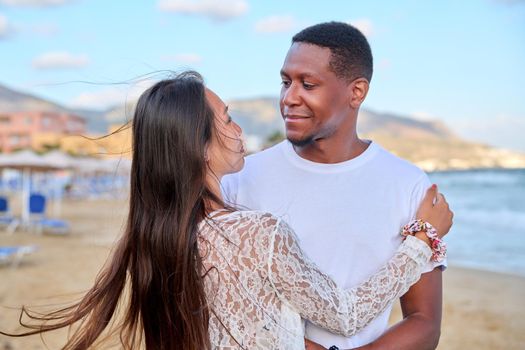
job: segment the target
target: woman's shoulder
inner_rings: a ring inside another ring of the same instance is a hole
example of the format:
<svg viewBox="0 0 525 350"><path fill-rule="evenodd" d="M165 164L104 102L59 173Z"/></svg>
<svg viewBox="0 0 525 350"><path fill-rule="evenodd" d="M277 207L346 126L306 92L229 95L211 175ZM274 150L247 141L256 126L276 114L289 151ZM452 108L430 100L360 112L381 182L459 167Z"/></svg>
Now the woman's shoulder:
<svg viewBox="0 0 525 350"><path fill-rule="evenodd" d="M230 231L258 234L261 233L272 233L278 230L282 220L278 217L268 212L256 210L241 210L237 211L227 212L226 211L202 221L210 223L215 227Z"/></svg>
<svg viewBox="0 0 525 350"><path fill-rule="evenodd" d="M281 218L278 217L271 213L263 211L257 210L240 210L224 214L216 219L227 222L238 221L244 224L249 224L262 225L265 227L272 227L276 226L281 222Z"/></svg>
<svg viewBox="0 0 525 350"><path fill-rule="evenodd" d="M219 233L219 237L225 237L230 241L240 245L249 245L256 246L262 249L269 246L271 239L279 229L280 225L281 219L270 213L262 211L250 210L241 210L243 211L224 212L219 215L204 220L209 224L202 228L202 232L206 234L211 232L215 233Z"/></svg>

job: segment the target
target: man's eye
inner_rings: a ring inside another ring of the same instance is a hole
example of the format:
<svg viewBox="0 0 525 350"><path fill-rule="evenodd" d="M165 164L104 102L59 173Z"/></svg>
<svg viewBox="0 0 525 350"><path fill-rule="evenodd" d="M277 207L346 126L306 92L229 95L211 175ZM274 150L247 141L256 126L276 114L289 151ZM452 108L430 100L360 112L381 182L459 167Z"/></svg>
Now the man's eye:
<svg viewBox="0 0 525 350"><path fill-rule="evenodd" d="M314 88L315 86L315 85L310 83L304 82L303 83L303 87L308 90Z"/></svg>
<svg viewBox="0 0 525 350"><path fill-rule="evenodd" d="M285 88L286 87L290 86L290 81L284 80L281 81L281 86L282 84Z"/></svg>

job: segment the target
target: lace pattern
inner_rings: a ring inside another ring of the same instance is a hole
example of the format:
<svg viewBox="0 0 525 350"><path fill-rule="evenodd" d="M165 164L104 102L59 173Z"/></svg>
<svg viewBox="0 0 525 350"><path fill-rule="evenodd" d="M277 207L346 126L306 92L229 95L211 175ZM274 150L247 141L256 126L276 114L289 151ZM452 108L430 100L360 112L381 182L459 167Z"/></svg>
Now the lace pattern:
<svg viewBox="0 0 525 350"><path fill-rule="evenodd" d="M429 261L431 252L427 245L414 237L408 237L388 263L376 273L358 286L345 290L340 288L326 275L319 270L303 253L293 230L283 221L270 214L252 211L240 211L217 218L204 220L199 227L199 250L203 258L205 288L212 314L209 329L213 349L304 349L303 331L301 318L307 319L325 329L350 337L364 327L379 314L393 301L405 293L411 285L417 281L425 264Z"/></svg>

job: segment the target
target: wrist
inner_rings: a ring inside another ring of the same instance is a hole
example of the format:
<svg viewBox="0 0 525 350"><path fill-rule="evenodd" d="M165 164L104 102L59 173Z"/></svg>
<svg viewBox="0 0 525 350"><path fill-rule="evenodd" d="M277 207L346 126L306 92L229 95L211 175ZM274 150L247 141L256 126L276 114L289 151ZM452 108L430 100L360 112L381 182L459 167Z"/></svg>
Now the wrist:
<svg viewBox="0 0 525 350"><path fill-rule="evenodd" d="M408 236L414 236L426 242L426 241L421 235L421 233L425 235L429 242L429 246L432 251L432 255L431 260L435 262L441 262L446 256L446 244L442 241L438 235L436 230L431 224L420 219L416 219L411 221L406 225L401 230L400 234L406 238Z"/></svg>
<svg viewBox="0 0 525 350"><path fill-rule="evenodd" d="M421 240L425 243L432 249L432 243L430 239L424 231L419 231L414 234L414 236L417 238Z"/></svg>

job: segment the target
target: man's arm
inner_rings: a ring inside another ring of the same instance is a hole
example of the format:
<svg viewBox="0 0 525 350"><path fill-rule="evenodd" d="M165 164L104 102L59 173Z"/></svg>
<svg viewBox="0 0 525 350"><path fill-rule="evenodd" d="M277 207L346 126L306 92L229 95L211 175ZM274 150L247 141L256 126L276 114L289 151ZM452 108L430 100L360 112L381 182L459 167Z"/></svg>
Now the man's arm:
<svg viewBox="0 0 525 350"><path fill-rule="evenodd" d="M438 345L440 334L442 311L442 270L437 266L433 271L423 274L418 282L412 286L409 290L400 300L404 319L390 328L381 336L373 342L353 350L427 350L435 349Z"/></svg>

